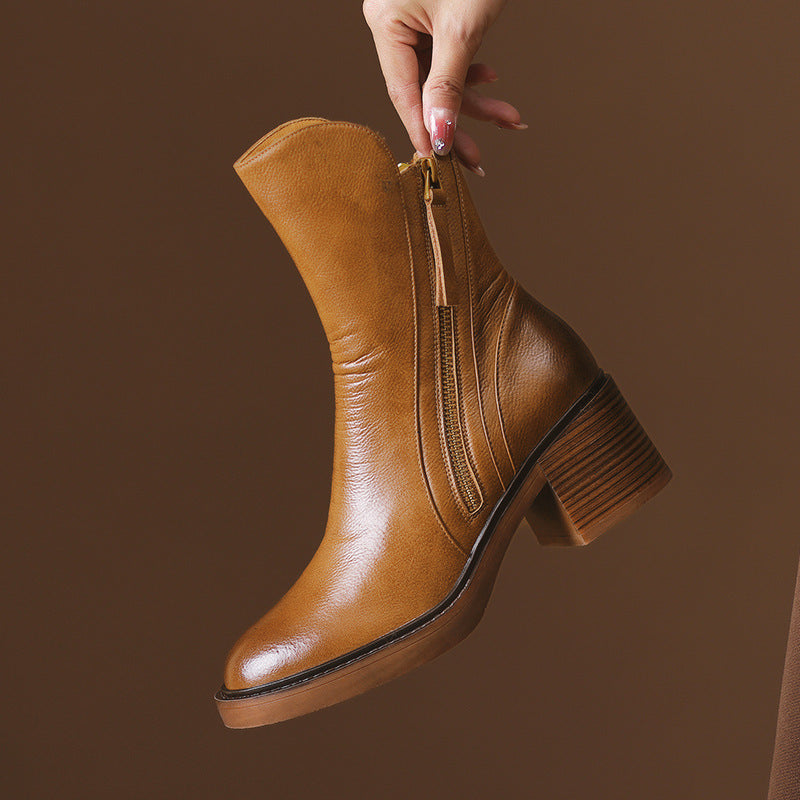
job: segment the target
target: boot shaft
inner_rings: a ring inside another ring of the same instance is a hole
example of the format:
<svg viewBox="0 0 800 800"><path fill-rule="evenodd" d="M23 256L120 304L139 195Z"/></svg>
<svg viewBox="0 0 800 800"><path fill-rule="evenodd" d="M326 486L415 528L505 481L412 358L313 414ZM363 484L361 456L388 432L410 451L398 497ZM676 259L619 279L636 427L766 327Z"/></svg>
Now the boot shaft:
<svg viewBox="0 0 800 800"><path fill-rule="evenodd" d="M307 117L278 127L250 148L234 165L237 173L281 239L304 280L322 322L331 348L334 364L353 363L383 348L396 337L397 325L408 324L411 286L410 256L407 229L397 167L384 141L365 127Z"/></svg>
<svg viewBox="0 0 800 800"><path fill-rule="evenodd" d="M487 238L455 156L420 158L398 165L381 136L363 126L308 117L279 127L255 144L235 164L236 171L281 238L301 274L323 323L333 357L337 408L333 495L347 495L343 488L362 485L391 451L394 465L405 464L410 472L404 486L413 486L412 472L422 461L425 486L445 524L468 551L494 498L506 486L524 457L599 372L593 357L572 330L525 292L500 263ZM340 525L354 515L337 502L331 505Z"/></svg>
<svg viewBox="0 0 800 800"><path fill-rule="evenodd" d="M464 289L479 299L499 288L507 278L487 239L454 156L416 160L398 166L382 137L364 126L309 117L283 124L258 141L235 163L235 169L285 245L307 285L331 344L347 337L356 321L378 341L397 322L404 322L405 305L391 302L411 290L425 291L427 265L433 258L424 210L425 167L432 162L437 173L431 187L440 243L447 248L445 281L451 306L465 303ZM423 270L409 270L409 261ZM418 286L410 285L420 271Z"/></svg>

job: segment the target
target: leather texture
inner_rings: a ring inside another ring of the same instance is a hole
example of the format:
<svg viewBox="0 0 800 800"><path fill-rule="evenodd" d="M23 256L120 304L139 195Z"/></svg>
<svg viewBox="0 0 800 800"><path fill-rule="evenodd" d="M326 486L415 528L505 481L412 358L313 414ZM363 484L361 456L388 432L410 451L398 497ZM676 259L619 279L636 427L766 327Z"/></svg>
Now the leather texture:
<svg viewBox="0 0 800 800"><path fill-rule="evenodd" d="M432 209L440 236L448 308L452 316L454 389L445 391L434 254L426 215L423 171L417 161L401 172L383 138L368 127L307 117L281 125L250 148L234 165L237 173L282 240L302 276L321 319L330 347L335 387L335 439L330 505L325 533L312 560L286 595L236 642L228 657L223 683L228 690L252 689L319 665L377 639L435 607L451 590L491 509L526 456L597 376L599 369L588 349L568 326L531 297L501 265L487 239L455 156L435 157L438 181ZM476 498L470 507L459 490L458 471L447 429L457 418L462 468L475 480ZM447 401L454 403L449 418L444 412Z"/></svg>

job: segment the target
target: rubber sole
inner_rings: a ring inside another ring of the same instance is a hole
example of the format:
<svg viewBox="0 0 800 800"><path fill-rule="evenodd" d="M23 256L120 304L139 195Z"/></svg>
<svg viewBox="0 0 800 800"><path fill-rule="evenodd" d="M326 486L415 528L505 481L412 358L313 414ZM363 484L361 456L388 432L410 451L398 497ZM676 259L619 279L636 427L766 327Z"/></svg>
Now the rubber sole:
<svg viewBox="0 0 800 800"><path fill-rule="evenodd" d="M444 600L429 612L359 649L314 668L264 686L234 691L222 687L214 697L224 725L231 728L248 728L279 722L341 702L393 679L438 656L465 638L481 619L507 547L523 519L527 520L542 545L585 545L636 510L668 484L672 474L623 399L611 377L602 373L528 456L492 510L453 589Z"/></svg>

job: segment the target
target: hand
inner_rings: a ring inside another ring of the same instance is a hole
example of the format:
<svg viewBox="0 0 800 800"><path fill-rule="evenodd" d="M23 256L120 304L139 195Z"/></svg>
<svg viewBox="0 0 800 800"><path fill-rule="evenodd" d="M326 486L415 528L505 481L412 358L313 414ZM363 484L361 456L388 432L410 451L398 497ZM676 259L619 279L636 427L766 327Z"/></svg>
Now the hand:
<svg viewBox="0 0 800 800"><path fill-rule="evenodd" d="M452 148L467 168L482 176L480 151L474 140L456 125L459 113L509 129L520 130L528 127L521 123L519 111L508 103L481 95L472 86L497 80L497 73L486 64L472 62L485 33L503 8L506 0L363 0L363 13L372 33L389 95L418 153L426 156L432 151L444 156Z"/></svg>

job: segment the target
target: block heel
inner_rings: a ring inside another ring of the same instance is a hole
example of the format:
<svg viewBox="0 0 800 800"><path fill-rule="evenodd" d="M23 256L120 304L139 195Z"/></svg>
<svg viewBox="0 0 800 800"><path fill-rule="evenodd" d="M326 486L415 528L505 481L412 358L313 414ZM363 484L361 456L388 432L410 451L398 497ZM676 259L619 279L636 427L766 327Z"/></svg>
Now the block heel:
<svg viewBox="0 0 800 800"><path fill-rule="evenodd" d="M671 472L627 405L612 378L608 376L599 390L538 459L537 468L545 482L542 489L531 504L525 517L542 545L585 545L628 516L661 490L671 478Z"/></svg>

